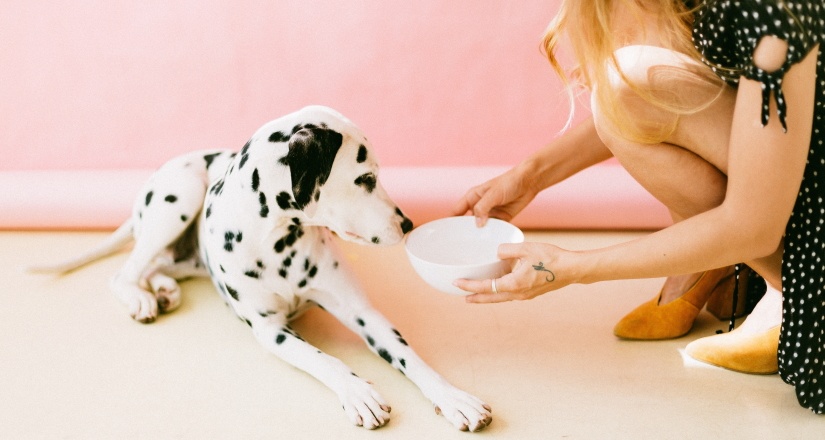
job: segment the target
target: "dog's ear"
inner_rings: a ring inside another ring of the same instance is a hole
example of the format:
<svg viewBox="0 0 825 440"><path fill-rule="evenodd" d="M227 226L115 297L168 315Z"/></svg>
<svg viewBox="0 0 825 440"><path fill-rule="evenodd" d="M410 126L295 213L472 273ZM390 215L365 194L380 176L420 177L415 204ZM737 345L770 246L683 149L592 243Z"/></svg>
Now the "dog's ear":
<svg viewBox="0 0 825 440"><path fill-rule="evenodd" d="M326 181L330 174L335 157L342 144L343 139L341 134L336 131L308 124L296 127L289 140L289 152L280 162L290 167L293 195L298 207L302 210L311 203L317 191Z"/></svg>

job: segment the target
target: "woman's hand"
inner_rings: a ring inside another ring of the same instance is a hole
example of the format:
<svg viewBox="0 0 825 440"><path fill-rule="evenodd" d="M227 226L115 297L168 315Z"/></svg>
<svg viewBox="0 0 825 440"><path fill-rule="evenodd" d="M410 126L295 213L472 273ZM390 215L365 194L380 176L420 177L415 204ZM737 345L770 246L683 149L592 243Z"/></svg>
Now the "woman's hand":
<svg viewBox="0 0 825 440"><path fill-rule="evenodd" d="M498 257L503 260L510 259L516 260L515 265L512 272L494 280L487 279L479 280L460 279L455 281L455 285L461 289L474 293L466 297L466 302L477 303L489 303L531 299L544 293L561 288L577 281L575 275L578 271L571 266L571 259L575 254L552 245L543 243L523 243L519 244L503 244L499 246ZM495 281L495 292L493 288L493 281Z"/></svg>
<svg viewBox="0 0 825 440"><path fill-rule="evenodd" d="M539 192L530 185L537 179L517 167L509 170L503 174L468 190L453 210L453 215L463 215L470 212L474 215L478 226L483 226L489 217L497 218L509 221L529 204Z"/></svg>

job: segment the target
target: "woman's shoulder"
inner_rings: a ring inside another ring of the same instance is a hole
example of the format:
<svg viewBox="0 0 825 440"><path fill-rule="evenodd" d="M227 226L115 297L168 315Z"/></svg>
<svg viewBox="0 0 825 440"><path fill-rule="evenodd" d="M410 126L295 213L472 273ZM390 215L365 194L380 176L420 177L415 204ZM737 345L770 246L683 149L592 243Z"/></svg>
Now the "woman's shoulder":
<svg viewBox="0 0 825 440"><path fill-rule="evenodd" d="M694 42L701 53L714 64L739 69L747 67L752 61L753 52L763 36L774 36L787 42L790 48L791 63L800 58L825 37L825 6L819 1L760 0L707 0L697 14L694 26Z"/></svg>
<svg viewBox="0 0 825 440"><path fill-rule="evenodd" d="M707 21L711 23L725 23L731 31L747 34L752 32L761 33L778 33L798 31L805 33L812 33L822 37L825 15L825 6L821 0L812 1L772 0L707 0L700 9L697 22Z"/></svg>

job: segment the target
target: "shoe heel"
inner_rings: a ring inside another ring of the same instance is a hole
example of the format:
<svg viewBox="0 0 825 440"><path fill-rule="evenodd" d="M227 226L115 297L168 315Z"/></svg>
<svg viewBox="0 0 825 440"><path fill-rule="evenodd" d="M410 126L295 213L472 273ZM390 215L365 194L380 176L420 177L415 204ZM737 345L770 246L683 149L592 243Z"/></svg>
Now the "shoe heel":
<svg viewBox="0 0 825 440"><path fill-rule="evenodd" d="M716 285L707 302L706 306L706 310L721 321L730 320L732 311L734 286L736 281L734 273L725 277ZM744 269L740 272L736 310L734 316L738 318L746 315L747 301L746 301L748 278L748 269Z"/></svg>

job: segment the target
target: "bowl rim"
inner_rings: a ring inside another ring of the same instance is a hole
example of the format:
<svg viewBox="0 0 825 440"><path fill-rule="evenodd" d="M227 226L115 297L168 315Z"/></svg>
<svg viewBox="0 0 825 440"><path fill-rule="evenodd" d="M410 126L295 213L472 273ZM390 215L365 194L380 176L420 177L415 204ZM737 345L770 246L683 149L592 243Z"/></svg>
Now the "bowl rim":
<svg viewBox="0 0 825 440"><path fill-rule="evenodd" d="M504 260L497 258L482 262L470 264L450 264L433 262L425 259L415 254L409 247L409 238L420 228L434 223L456 219L461 219L465 218L474 219L473 216L466 215L464 216L459 216L445 217L427 222L417 227L405 236L404 241L404 248L409 256L429 265L442 268L466 268L484 266L502 263ZM525 238L524 233L520 228L507 221L495 218L489 218L486 222L500 223L510 227L519 233L517 241L502 242L502 244L507 243L516 244L523 243Z"/></svg>

